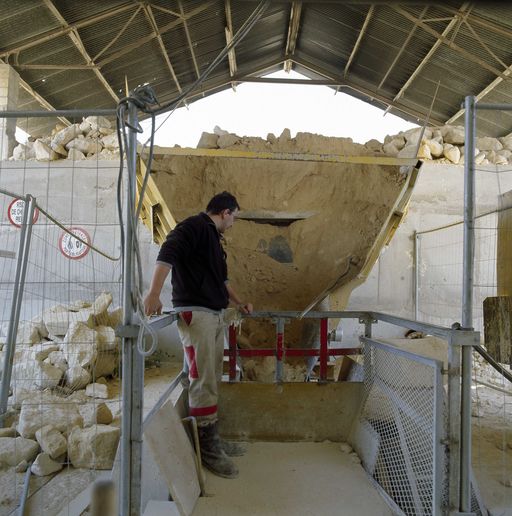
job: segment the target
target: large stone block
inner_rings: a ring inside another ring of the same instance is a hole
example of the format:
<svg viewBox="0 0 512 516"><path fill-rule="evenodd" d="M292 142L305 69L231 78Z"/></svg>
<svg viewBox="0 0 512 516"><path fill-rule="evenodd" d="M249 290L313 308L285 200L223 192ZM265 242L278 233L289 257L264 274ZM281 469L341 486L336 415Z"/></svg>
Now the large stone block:
<svg viewBox="0 0 512 516"><path fill-rule="evenodd" d="M77 428L73 429L68 440L68 456L74 467L78 468L101 469L111 469L113 465L116 453L120 435L120 429L116 427L104 425L95 425L86 429Z"/></svg>
<svg viewBox="0 0 512 516"><path fill-rule="evenodd" d="M40 453L36 458L34 462L31 467L31 471L34 475L39 476L46 476L61 470L64 466L60 463L55 461L46 453Z"/></svg>
<svg viewBox="0 0 512 516"><path fill-rule="evenodd" d="M83 420L77 408L76 403L68 401L64 398L49 394L45 394L35 402L31 399L25 399L22 403L18 426L18 431L24 438L33 438L38 430L43 427L48 425L52 425L66 436L74 426L83 427Z"/></svg>
<svg viewBox="0 0 512 516"><path fill-rule="evenodd" d="M40 389L50 389L56 387L59 383L62 377L62 370L47 363L36 360L31 359L14 364L12 373L11 384L19 389L31 390Z"/></svg>
<svg viewBox="0 0 512 516"><path fill-rule="evenodd" d="M34 459L39 451L39 444L33 440L21 437L0 437L0 468L13 467L20 463L22 460L31 461Z"/></svg>
<svg viewBox="0 0 512 516"><path fill-rule="evenodd" d="M37 430L35 436L43 452L49 455L52 459L56 459L65 453L67 449L67 439L52 425L48 425Z"/></svg>
<svg viewBox="0 0 512 516"><path fill-rule="evenodd" d="M79 366L85 368L90 369L96 360L97 354L97 332L89 327L84 322L72 322L62 344L61 349L64 354L69 367Z"/></svg>

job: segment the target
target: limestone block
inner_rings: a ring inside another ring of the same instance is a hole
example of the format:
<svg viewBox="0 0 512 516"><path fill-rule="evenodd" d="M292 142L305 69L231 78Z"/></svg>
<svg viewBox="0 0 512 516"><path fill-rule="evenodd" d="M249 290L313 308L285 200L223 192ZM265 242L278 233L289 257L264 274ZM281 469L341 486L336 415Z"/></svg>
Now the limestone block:
<svg viewBox="0 0 512 516"><path fill-rule="evenodd" d="M447 125L440 128L441 133L443 137L445 143L448 143L454 145L463 145L465 142L465 134L463 126L455 126Z"/></svg>
<svg viewBox="0 0 512 516"><path fill-rule="evenodd" d="M109 326L115 328L121 323L122 317L122 308L118 308L108 312L103 312L95 316L95 321L98 326Z"/></svg>
<svg viewBox="0 0 512 516"><path fill-rule="evenodd" d="M486 151L490 151L492 150L497 151L503 149L503 145L498 139L490 137L481 137L476 139L476 146L481 150Z"/></svg>
<svg viewBox="0 0 512 516"><path fill-rule="evenodd" d="M461 155L460 154L460 149L456 146L449 144L445 144L443 150L443 155L453 163L458 164L460 160Z"/></svg>
<svg viewBox="0 0 512 516"><path fill-rule="evenodd" d="M8 467L14 467L19 464L22 460L31 461L35 458L39 451L39 445L36 441L22 437L0 437L0 469Z"/></svg>
<svg viewBox="0 0 512 516"><path fill-rule="evenodd" d="M106 384L100 383L92 383L86 386L86 395L90 397L95 398L108 399L108 388Z"/></svg>
<svg viewBox="0 0 512 516"><path fill-rule="evenodd" d="M85 138L81 138L79 137L72 140L65 146L67 150L74 148L86 155L91 154L95 154L101 151L103 147L102 143L99 139Z"/></svg>
<svg viewBox="0 0 512 516"><path fill-rule="evenodd" d="M96 330L97 332L97 357L92 372L95 378L112 375L118 365L119 359L120 338L116 337L115 332L111 327L105 326L98 326Z"/></svg>
<svg viewBox="0 0 512 516"><path fill-rule="evenodd" d="M3 437L15 437L17 436L17 432L15 428L9 427L5 428L0 428L0 438Z"/></svg>
<svg viewBox="0 0 512 516"><path fill-rule="evenodd" d="M98 126L98 131L101 136L108 136L114 134L118 135L117 134L117 131L114 129L100 126L99 128Z"/></svg>
<svg viewBox="0 0 512 516"><path fill-rule="evenodd" d="M31 467L31 471L34 475L39 476L46 476L61 470L64 466L60 463L55 461L46 453L40 453L36 458L34 462Z"/></svg>
<svg viewBox="0 0 512 516"><path fill-rule="evenodd" d="M391 139L383 145L383 149L386 154L396 156L400 150L404 149L405 143L405 138L401 136L396 137Z"/></svg>
<svg viewBox="0 0 512 516"><path fill-rule="evenodd" d="M92 129L91 124L87 121L84 118L83 121L79 124L80 132L84 134L88 134Z"/></svg>
<svg viewBox="0 0 512 516"><path fill-rule="evenodd" d="M49 394L43 393L39 399L35 400L29 399L25 399L21 405L21 411L19 416L18 431L24 438L34 438L37 431L44 426L51 425L66 436L71 429L76 426L83 427L83 420L78 411L76 403L61 397Z"/></svg>
<svg viewBox="0 0 512 516"><path fill-rule="evenodd" d="M369 149L370 151L375 152L381 152L383 149L383 145L379 141L375 139L372 139L365 143L365 147Z"/></svg>
<svg viewBox="0 0 512 516"><path fill-rule="evenodd" d="M40 446L42 451L47 454L51 459L56 459L65 453L67 449L67 439L52 425L46 425L35 432L36 439Z"/></svg>
<svg viewBox="0 0 512 516"><path fill-rule="evenodd" d="M494 150L489 150L491 151L486 152L486 157L489 161L490 163L498 165L505 165L509 162L508 161L506 157L499 154Z"/></svg>
<svg viewBox="0 0 512 516"><path fill-rule="evenodd" d="M56 133L53 137L51 141L51 145L55 151L55 146L59 146L63 147L69 142L77 137L82 132L80 128L80 124L76 123L64 128Z"/></svg>
<svg viewBox="0 0 512 516"><path fill-rule="evenodd" d="M78 366L85 368L90 368L95 362L97 354L97 332L82 322L73 322L69 327L62 344L61 349L64 354L69 367Z"/></svg>
<svg viewBox="0 0 512 516"><path fill-rule="evenodd" d="M48 332L43 319L41 315L37 315L31 319L31 323L32 323L36 326L38 331L41 338L48 338Z"/></svg>
<svg viewBox="0 0 512 516"><path fill-rule="evenodd" d="M47 161L59 159L59 155L55 151L51 149L51 147L39 139L34 142L33 147L36 159L42 161Z"/></svg>
<svg viewBox="0 0 512 516"><path fill-rule="evenodd" d="M219 136L220 135L203 132L201 135L200 139L196 147L199 148L211 148L213 149L217 148L217 143Z"/></svg>
<svg viewBox="0 0 512 516"><path fill-rule="evenodd" d="M234 145L239 142L241 138L234 134L228 134L226 135L222 135L218 137L217 144L218 148L221 149L229 147Z"/></svg>
<svg viewBox="0 0 512 516"><path fill-rule="evenodd" d="M70 366L65 373L66 384L70 389L76 390L84 388L91 380L91 375L88 370L85 369L79 365Z"/></svg>
<svg viewBox="0 0 512 516"><path fill-rule="evenodd" d="M87 121L91 126L92 130L97 130L101 127L102 128L111 128L111 122L106 118L102 116L89 116L85 118L86 123Z"/></svg>
<svg viewBox="0 0 512 516"><path fill-rule="evenodd" d="M443 143L443 136L441 130L438 128L432 128L432 139L436 139L434 140L439 141L438 139L440 139L440 143Z"/></svg>
<svg viewBox="0 0 512 516"><path fill-rule="evenodd" d="M36 360L28 360L14 364L12 372L11 385L27 390L48 389L56 387L59 383L62 377L62 371L58 368L44 362L40 362Z"/></svg>
<svg viewBox="0 0 512 516"><path fill-rule="evenodd" d="M425 143L422 143L419 147L417 156L418 158L423 159L432 160L432 156L430 151L430 147Z"/></svg>
<svg viewBox="0 0 512 516"><path fill-rule="evenodd" d="M92 305L92 309L95 316L96 316L105 312L111 304L113 298L111 293L107 292L102 292L96 299Z"/></svg>
<svg viewBox="0 0 512 516"><path fill-rule="evenodd" d="M33 142L27 142L27 144L18 144L13 150L13 155L14 160L22 160L35 159L36 157L35 152L33 146Z"/></svg>
<svg viewBox="0 0 512 516"><path fill-rule="evenodd" d="M37 360L41 362L47 358L51 352L59 351L59 345L51 341L37 343L30 347L28 350L24 351L24 356L29 359Z"/></svg>
<svg viewBox="0 0 512 516"><path fill-rule="evenodd" d="M512 134L508 135L506 137L500 138L500 141L505 149L512 150Z"/></svg>
<svg viewBox="0 0 512 516"><path fill-rule="evenodd" d="M289 128L285 128L282 132L278 139L280 143L285 142L289 140L291 140L291 133Z"/></svg>
<svg viewBox="0 0 512 516"><path fill-rule="evenodd" d="M119 150L119 143L118 139L117 132L107 135L103 136L101 139L102 145L103 143L104 148L112 150Z"/></svg>
<svg viewBox="0 0 512 516"><path fill-rule="evenodd" d="M346 442L342 442L340 445L340 450L344 453L350 454L353 450L351 446L347 443Z"/></svg>
<svg viewBox="0 0 512 516"><path fill-rule="evenodd" d="M16 344L34 344L41 341L41 337L38 325L30 321L23 321L19 323L16 338Z"/></svg>
<svg viewBox="0 0 512 516"><path fill-rule="evenodd" d="M276 143L277 139L275 135L272 133L268 133L266 138L267 142L272 144Z"/></svg>
<svg viewBox="0 0 512 516"><path fill-rule="evenodd" d="M216 125L213 130L214 134L218 135L218 136L230 134L226 131L222 129L218 126Z"/></svg>
<svg viewBox="0 0 512 516"><path fill-rule="evenodd" d="M413 128L406 131L400 133L400 135L404 137L407 145L417 145L423 129L422 127L416 127L418 128ZM431 130L426 127L423 135L422 140L428 140L432 138L433 134Z"/></svg>
<svg viewBox="0 0 512 516"><path fill-rule="evenodd" d="M9 400L9 404L12 408L19 411L21 407L24 400L33 398L34 392L18 386L15 384L12 389L13 393Z"/></svg>
<svg viewBox="0 0 512 516"><path fill-rule="evenodd" d="M86 309L75 312L70 311L61 305L58 305L42 313L42 317L48 332L53 336L66 335L71 324L80 322L85 324L90 327L93 327L94 323L94 317L92 310Z"/></svg>
<svg viewBox="0 0 512 516"><path fill-rule="evenodd" d="M442 156L443 154L443 144L437 140L433 139L432 139L425 141L425 144L428 148L433 159L434 158L438 158Z"/></svg>
<svg viewBox="0 0 512 516"><path fill-rule="evenodd" d="M52 365L59 368L60 369L64 372L68 369L68 365L67 361L63 352L59 350L60 351L54 351L50 352L50 353L45 361L46 361Z"/></svg>
<svg viewBox="0 0 512 516"><path fill-rule="evenodd" d="M85 154L79 150L75 148L72 148L68 151L67 155L67 159L70 160L74 161L85 160L86 158Z"/></svg>
<svg viewBox="0 0 512 516"><path fill-rule="evenodd" d="M486 159L486 153L484 152L478 152L480 153L476 155L474 161L476 165L478 165L483 164L483 163Z"/></svg>
<svg viewBox="0 0 512 516"><path fill-rule="evenodd" d="M103 425L96 425L85 429L75 428L71 433L68 440L68 457L75 468L105 469L111 469L113 464L120 436L120 429L116 427Z"/></svg>
<svg viewBox="0 0 512 516"><path fill-rule="evenodd" d="M103 424L107 425L113 422L113 416L111 411L107 405L103 402L99 403L93 403L89 402L78 406L78 409L83 419L84 423L83 427L89 427L98 424Z"/></svg>
<svg viewBox="0 0 512 516"><path fill-rule="evenodd" d="M510 150L506 148L503 149L497 152L498 155L503 157L509 161L512 155L512 150Z"/></svg>

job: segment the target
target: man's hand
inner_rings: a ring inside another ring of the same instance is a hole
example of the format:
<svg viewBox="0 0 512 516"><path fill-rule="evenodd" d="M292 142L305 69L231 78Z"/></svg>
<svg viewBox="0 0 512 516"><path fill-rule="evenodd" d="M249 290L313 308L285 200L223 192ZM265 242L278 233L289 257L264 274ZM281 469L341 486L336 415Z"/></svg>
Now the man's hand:
<svg viewBox="0 0 512 516"><path fill-rule="evenodd" d="M253 305L250 303L239 303L237 307L239 311L243 314L251 314L253 311Z"/></svg>
<svg viewBox="0 0 512 516"><path fill-rule="evenodd" d="M150 316L155 314L160 315L162 310L162 303L158 294L156 294L149 292L144 299L144 304L145 312L146 316Z"/></svg>

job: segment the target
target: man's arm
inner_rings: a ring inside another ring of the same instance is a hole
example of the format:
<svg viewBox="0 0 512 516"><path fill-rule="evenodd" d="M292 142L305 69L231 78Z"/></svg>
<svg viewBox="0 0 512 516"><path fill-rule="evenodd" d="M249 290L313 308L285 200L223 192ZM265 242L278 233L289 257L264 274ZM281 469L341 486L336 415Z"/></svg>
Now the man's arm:
<svg viewBox="0 0 512 516"><path fill-rule="evenodd" d="M162 303L160 299L160 295L165 281L171 269L172 266L160 263L157 263L154 270L152 279L150 289L144 299L145 314L148 316L155 314L161 314L162 307Z"/></svg>
<svg viewBox="0 0 512 516"><path fill-rule="evenodd" d="M252 313L253 309L253 304L249 303L242 302L239 297L229 283L226 283L226 286L228 293L230 301L237 306L237 308L240 312L244 314L248 314Z"/></svg>

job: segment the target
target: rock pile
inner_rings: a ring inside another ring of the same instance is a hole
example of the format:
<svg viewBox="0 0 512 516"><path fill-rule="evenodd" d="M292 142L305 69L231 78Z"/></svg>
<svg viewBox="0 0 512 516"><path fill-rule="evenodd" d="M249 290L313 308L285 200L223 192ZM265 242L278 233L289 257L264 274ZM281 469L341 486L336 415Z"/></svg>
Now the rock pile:
<svg viewBox="0 0 512 516"><path fill-rule="evenodd" d="M119 146L116 129L107 118L100 116L89 116L80 123L76 123L66 127L60 124L55 127L50 136L30 140L25 144L18 144L13 150L13 154L10 160L28 160L49 161L65 159L74 161L88 159L97 159L106 160L119 158Z"/></svg>
<svg viewBox="0 0 512 516"><path fill-rule="evenodd" d="M78 301L67 306L56 305L30 321L19 323L11 384L12 395L9 403L15 414L13 426L0 434L0 469L9 468L24 471L32 460L31 472L36 475L47 475L59 471L68 460L73 466L95 469L110 469L113 464L120 434L119 427L110 426L114 417L105 401L109 396L106 378L116 373L119 357L119 339L113 330L121 322L121 309L111 310L112 297L111 293L102 293L93 303ZM4 349L0 354L0 365L3 365Z"/></svg>
<svg viewBox="0 0 512 516"><path fill-rule="evenodd" d="M285 129L279 137L269 132L266 140L258 137L241 137L223 130L216 126L213 133L203 132L196 148L243 150L277 152L324 153L355 155L392 156L402 158L417 158L442 164L464 164L465 131L463 126L446 125L441 127L427 127L421 137L422 128L413 128L394 135L386 136L383 143L373 138L364 144L354 143L351 138L337 138L299 132L291 139L290 129ZM475 159L476 165L506 165L512 163L512 132L506 136L500 138L482 137L476 138ZM418 149L420 136L421 141Z"/></svg>

